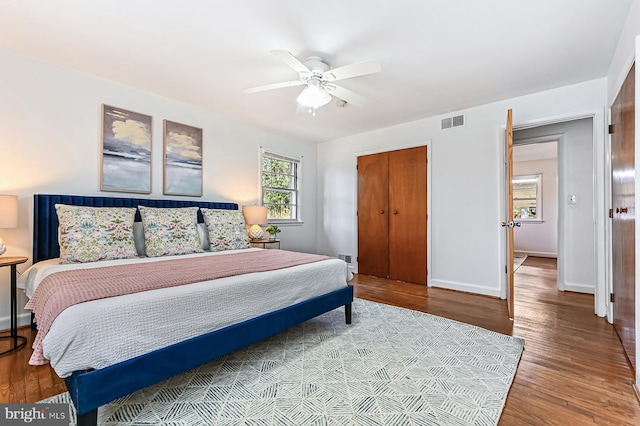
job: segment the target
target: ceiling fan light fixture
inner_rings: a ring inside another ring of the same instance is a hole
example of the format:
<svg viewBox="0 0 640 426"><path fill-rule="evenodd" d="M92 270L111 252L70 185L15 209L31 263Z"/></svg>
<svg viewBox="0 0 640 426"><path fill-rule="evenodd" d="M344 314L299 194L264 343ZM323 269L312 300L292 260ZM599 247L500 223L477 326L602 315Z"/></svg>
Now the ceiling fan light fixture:
<svg viewBox="0 0 640 426"><path fill-rule="evenodd" d="M317 83L309 82L308 86L303 90L297 98L298 104L311 109L316 109L325 105L331 102L332 98L330 94L323 88Z"/></svg>

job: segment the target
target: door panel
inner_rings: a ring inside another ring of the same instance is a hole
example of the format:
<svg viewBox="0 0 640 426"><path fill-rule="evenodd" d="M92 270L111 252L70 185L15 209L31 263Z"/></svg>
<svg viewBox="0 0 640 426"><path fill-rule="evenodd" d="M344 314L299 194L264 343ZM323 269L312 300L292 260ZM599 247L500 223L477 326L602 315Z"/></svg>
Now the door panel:
<svg viewBox="0 0 640 426"><path fill-rule="evenodd" d="M634 158L635 130L635 63L625 81L611 109L611 121L613 129L611 136L612 196L613 217L612 222L612 267L613 289L615 300L613 307L614 325L629 359L635 370L636 362L635 343L636 339L635 326L635 166Z"/></svg>
<svg viewBox="0 0 640 426"><path fill-rule="evenodd" d="M421 284L427 284L427 146L389 152L389 277L392 279Z"/></svg>
<svg viewBox="0 0 640 426"><path fill-rule="evenodd" d="M389 156L387 152L358 157L358 208L357 212L358 218L358 273L387 278L389 274L388 194L389 177L388 162Z"/></svg>
<svg viewBox="0 0 640 426"><path fill-rule="evenodd" d="M513 213L513 129L512 109L508 109L507 116L505 142L506 164L505 171L506 189L507 197L505 217L505 222L513 222L514 218ZM514 255L513 251L514 241L514 228L508 225L507 230L507 298L509 318L514 318Z"/></svg>

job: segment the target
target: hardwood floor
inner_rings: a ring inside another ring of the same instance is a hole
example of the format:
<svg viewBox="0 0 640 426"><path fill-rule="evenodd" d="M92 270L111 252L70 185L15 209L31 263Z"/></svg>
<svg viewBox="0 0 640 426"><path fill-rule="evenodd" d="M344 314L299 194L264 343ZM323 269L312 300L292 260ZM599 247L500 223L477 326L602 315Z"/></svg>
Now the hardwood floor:
<svg viewBox="0 0 640 426"><path fill-rule="evenodd" d="M633 375L618 338L612 326L593 314L593 295L556 291L556 260L529 257L516 273L515 298L515 318L513 322L507 318L506 301L494 298L434 288L427 290L426 286L391 281L367 276L356 276L352 282L356 297L431 313L526 339L525 349L499 424L504 426L519 425L580 425L595 424L640 425L640 406L632 389ZM0 357L0 402L34 402L62 392L66 389L63 381L47 366L28 366L29 349L23 349L15 353ZM21 334L28 336L31 341L35 334L23 327Z"/></svg>

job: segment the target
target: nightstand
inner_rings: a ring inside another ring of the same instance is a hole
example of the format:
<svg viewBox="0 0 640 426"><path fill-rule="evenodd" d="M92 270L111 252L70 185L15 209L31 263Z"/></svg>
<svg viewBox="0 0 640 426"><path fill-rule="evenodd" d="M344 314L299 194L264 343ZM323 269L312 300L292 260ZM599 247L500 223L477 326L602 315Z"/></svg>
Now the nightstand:
<svg viewBox="0 0 640 426"><path fill-rule="evenodd" d="M280 249L280 239L262 239L258 240L250 240L251 245L252 247L256 247L267 248L267 245L270 245L277 244L277 248Z"/></svg>
<svg viewBox="0 0 640 426"><path fill-rule="evenodd" d="M0 267L10 266L11 270L11 317L10 336L0 336L0 339L13 339L13 347L5 351L0 353L0 356L17 350L25 346L27 342L27 338L22 336L18 336L17 331L18 326L17 323L17 265L24 263L29 259L26 257L0 257Z"/></svg>

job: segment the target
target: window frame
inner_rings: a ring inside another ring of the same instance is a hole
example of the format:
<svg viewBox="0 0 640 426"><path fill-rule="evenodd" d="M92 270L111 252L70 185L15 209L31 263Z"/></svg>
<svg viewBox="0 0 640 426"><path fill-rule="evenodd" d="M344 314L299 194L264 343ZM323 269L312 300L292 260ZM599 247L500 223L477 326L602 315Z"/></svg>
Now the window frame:
<svg viewBox="0 0 640 426"><path fill-rule="evenodd" d="M259 169L260 205L268 206L269 204L264 202L265 191L287 192L292 194L292 212L295 212L294 217L285 219L268 218L268 223L283 224L303 224L302 215L301 202L302 198L301 193L302 157L297 157L276 152L265 148L260 148ZM291 175L294 188L290 189L274 188L268 187L263 185L264 178L263 163L264 158L272 158L276 160L291 162L293 170Z"/></svg>
<svg viewBox="0 0 640 426"><path fill-rule="evenodd" d="M514 175L512 181L512 186L518 181L531 180L535 180L536 186L536 201L535 205L536 211L536 218L514 218L513 220L517 222L538 223L543 223L542 192L542 173L533 173L535 174L519 175ZM514 210L516 200L515 189L513 191L513 196ZM534 198L521 198L520 200L531 200Z"/></svg>

